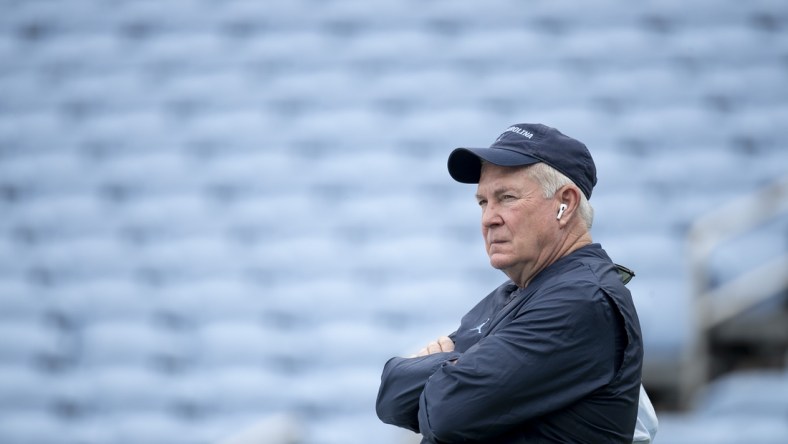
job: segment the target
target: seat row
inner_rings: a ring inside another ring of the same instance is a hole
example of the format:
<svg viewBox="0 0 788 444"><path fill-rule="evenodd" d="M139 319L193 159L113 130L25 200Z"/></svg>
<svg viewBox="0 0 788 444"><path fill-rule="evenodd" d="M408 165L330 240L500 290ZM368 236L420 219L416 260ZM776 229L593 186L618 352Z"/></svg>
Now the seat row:
<svg viewBox="0 0 788 444"><path fill-rule="evenodd" d="M42 24L54 23L66 31L77 29L123 29L133 24L144 23L155 29L188 29L193 26L224 28L236 25L242 32L245 28L241 25L251 22L277 28L309 28L319 26L329 26L348 22L377 27L395 24L402 26L430 25L434 22L468 26L511 25L552 20L558 20L574 26L580 23L607 25L628 21L636 22L653 16L672 22L696 26L715 23L735 22L749 15L772 13L779 16L781 3L774 0L761 0L744 4L727 4L722 8L711 0L694 2L690 5L675 0L642 2L629 8L622 8L619 0L596 1L595 6L578 15L568 2L535 2L530 8L520 8L518 3L508 0L494 0L483 8L472 2L433 1L428 4L412 1L370 3L361 1L320 1L304 0L263 4L249 0L215 3L198 0L180 0L163 4L159 2L126 2L110 7L102 2L94 0L71 1L67 9L58 10L43 4L26 2L13 5L0 21L0 29L12 29L26 26L31 23Z"/></svg>
<svg viewBox="0 0 788 444"><path fill-rule="evenodd" d="M786 76L786 70L773 57L746 65L707 68L697 73L690 73L678 66L650 66L582 73L559 66L525 69L500 68L483 73L446 66L427 66L371 74L348 66L331 66L272 75L256 75L248 70L233 68L206 69L161 80L145 74L144 70L120 68L82 73L78 76L65 75L54 87L47 73L29 69L0 77L0 89L8 90L1 108L9 112L37 109L76 107L106 109L197 107L220 109L263 106L275 108L321 108L367 106L382 108L443 108L467 105L490 106L496 103L514 104L521 100L538 107L575 106L586 104L606 106L608 110L700 104L733 112L746 106L763 106L786 102L785 90L772 88ZM38 94L46 89L49 94Z"/></svg>

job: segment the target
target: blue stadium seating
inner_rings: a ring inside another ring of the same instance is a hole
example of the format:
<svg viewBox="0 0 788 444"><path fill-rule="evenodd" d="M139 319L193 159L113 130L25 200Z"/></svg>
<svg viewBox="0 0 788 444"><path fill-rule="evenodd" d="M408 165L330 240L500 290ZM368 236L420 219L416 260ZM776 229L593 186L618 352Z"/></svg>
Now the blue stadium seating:
<svg viewBox="0 0 788 444"><path fill-rule="evenodd" d="M234 364L240 366L261 366L265 364L275 364L275 360L301 359L303 351L300 347L306 346L307 334L296 335L290 334L275 325L265 325L263 320L242 322L236 321L219 321L208 323L200 328L195 337L199 352L197 356L206 366L217 367Z"/></svg>
<svg viewBox="0 0 788 444"><path fill-rule="evenodd" d="M45 410L52 404L52 390L46 388L52 385L52 376L36 370L34 366L20 359L16 362L9 364L3 363L0 367L0 395L0 405L4 411L10 414L16 411L35 410Z"/></svg>
<svg viewBox="0 0 788 444"><path fill-rule="evenodd" d="M98 321L87 325L79 332L80 362L88 366L132 365L136 364L151 365L179 365L195 359L197 341L188 332L156 325L151 318L143 322L130 320Z"/></svg>
<svg viewBox="0 0 788 444"><path fill-rule="evenodd" d="M219 321L253 321L280 314L276 309L276 304L272 299L273 293L270 289L235 277L214 277L189 279L159 288L157 294L158 304L153 304L160 316L169 317L199 326Z"/></svg>
<svg viewBox="0 0 788 444"><path fill-rule="evenodd" d="M772 419L777 420L784 419L788 411L788 404L785 400L788 396L788 372L782 371L750 371L728 375L710 384L699 401L697 409L700 415L715 417L746 416L752 418Z"/></svg>
<svg viewBox="0 0 788 444"><path fill-rule="evenodd" d="M276 409L296 408L297 404L293 392L295 387L289 384L290 379L281 374L258 369L252 366L242 365L239 360L237 365L230 361L219 368L210 371L210 374L202 374L202 384L206 384L210 394L210 398L198 399L204 409L209 411L214 410L228 414L235 414L246 412L269 412ZM199 383L196 379L192 379L194 383Z"/></svg>
<svg viewBox="0 0 788 444"><path fill-rule="evenodd" d="M716 418L675 417L671 415L665 415L660 421L660 431L655 439L661 443L670 444L687 444L701 442L711 442L727 444L744 444L755 442L770 444L777 444L783 442L788 429L783 421L748 417Z"/></svg>
<svg viewBox="0 0 788 444"><path fill-rule="evenodd" d="M4 442L11 444L19 444L33 442L43 443L70 442L67 437L71 434L71 430L76 429L74 422L57 418L47 414L35 411L30 412L24 411L12 411L12 413L4 415L0 422L0 430L2 433Z"/></svg>
<svg viewBox="0 0 788 444"><path fill-rule="evenodd" d="M213 443L264 417L282 412L299 416L308 443L403 443L413 436L379 423L372 409L380 370L387 356L412 353L434 337L455 330L461 315L506 278L489 267L480 238L474 186L453 183L445 170L446 154L456 146L487 146L510 123L538 120L587 143L601 173L591 202L596 211L593 235L616 261L637 271L631 287L646 340L646 369L670 368L685 359L696 338L684 236L695 217L786 174L788 10L782 1L646 0L634 4L605 0L580 8L572 2L460 1L169 1L8 1L0 15L0 443ZM786 435L784 374L756 373L731 377L709 386L691 414L665 414L657 442L781 443ZM718 250L708 265L715 283L785 251L785 220L781 219Z"/></svg>
<svg viewBox="0 0 788 444"><path fill-rule="evenodd" d="M644 339L647 358L660 362L670 362L680 360L686 350L685 345L695 339L692 325L694 321L689 289L686 285L671 279L665 275L658 275L654 277L646 276L636 276L629 285L639 316Z"/></svg>
<svg viewBox="0 0 788 444"><path fill-rule="evenodd" d="M0 327L0 361L8 364L26 362L32 364L47 357L54 357L73 352L67 338L62 336L56 329L47 325L41 320L34 322L23 320L18 321L6 320Z"/></svg>
<svg viewBox="0 0 788 444"><path fill-rule="evenodd" d="M49 316L55 316L77 326L91 325L96 322L105 321L123 321L130 320L143 322L161 315L164 311L160 291L157 287L127 276L116 276L96 279L77 279L70 283L60 285L53 289L47 289L41 292L46 298L45 306Z"/></svg>
<svg viewBox="0 0 788 444"><path fill-rule="evenodd" d="M48 300L41 297L41 291L28 280L20 277L4 276L0 278L0 319L2 322L14 320L24 322L29 322L43 318L48 307ZM14 256L4 256L2 260L10 260ZM16 248L12 250L16 253Z"/></svg>

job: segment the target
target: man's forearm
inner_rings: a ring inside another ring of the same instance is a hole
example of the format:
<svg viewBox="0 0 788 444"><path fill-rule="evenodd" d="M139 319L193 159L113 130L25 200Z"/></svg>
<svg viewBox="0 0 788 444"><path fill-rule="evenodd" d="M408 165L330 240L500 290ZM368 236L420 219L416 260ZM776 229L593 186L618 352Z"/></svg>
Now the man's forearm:
<svg viewBox="0 0 788 444"><path fill-rule="evenodd" d="M457 359L461 354L454 352L441 352L413 358L406 358L396 357L389 360L384 367L381 379L381 384L376 403L376 411L379 418L385 423L409 429L415 432L419 432L418 417L419 399L428 378L449 361Z"/></svg>

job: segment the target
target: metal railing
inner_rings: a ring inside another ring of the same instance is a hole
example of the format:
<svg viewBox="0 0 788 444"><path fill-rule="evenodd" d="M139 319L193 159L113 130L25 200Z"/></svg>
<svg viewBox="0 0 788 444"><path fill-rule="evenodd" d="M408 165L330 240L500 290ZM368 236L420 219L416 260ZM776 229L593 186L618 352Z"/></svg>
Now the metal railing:
<svg viewBox="0 0 788 444"><path fill-rule="evenodd" d="M696 220L690 228L688 238L696 334L694 336L699 343L693 349L693 365L697 367L682 380L682 397L686 398L695 388L707 382L710 358L708 347L708 334L712 328L744 312L750 308L788 288L788 251L769 261L742 272L716 288L712 288L709 265L713 252L721 245L737 236L753 231L760 225L775 219L788 210L788 175L755 192L730 202Z"/></svg>

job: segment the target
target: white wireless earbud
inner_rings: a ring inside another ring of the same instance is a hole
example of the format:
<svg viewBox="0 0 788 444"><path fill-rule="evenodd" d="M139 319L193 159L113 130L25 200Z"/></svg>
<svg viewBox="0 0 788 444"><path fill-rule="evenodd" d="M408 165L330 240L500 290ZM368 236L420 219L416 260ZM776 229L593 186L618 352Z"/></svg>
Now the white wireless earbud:
<svg viewBox="0 0 788 444"><path fill-rule="evenodd" d="M567 205L562 203L563 204L560 204L558 213L556 219L559 220L560 220L564 212L567 208Z"/></svg>

